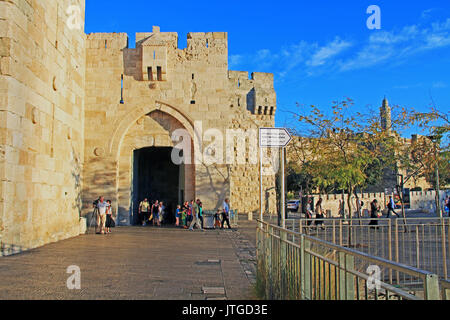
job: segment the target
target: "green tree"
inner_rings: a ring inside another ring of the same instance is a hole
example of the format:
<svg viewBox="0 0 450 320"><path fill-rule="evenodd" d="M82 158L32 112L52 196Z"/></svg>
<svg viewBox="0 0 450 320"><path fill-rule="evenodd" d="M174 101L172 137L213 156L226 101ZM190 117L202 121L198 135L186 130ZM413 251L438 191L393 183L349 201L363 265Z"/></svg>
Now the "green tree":
<svg viewBox="0 0 450 320"><path fill-rule="evenodd" d="M348 195L347 199L348 213L352 213L351 197L355 194L358 204L359 200L357 190L365 187L369 184L380 180L384 175L386 168L394 168L395 160L394 151L398 146L398 140L393 132L392 128L382 128L377 113L362 114L353 110L354 105L352 99L347 99L341 102L334 102L330 114L324 114L318 107L302 108L302 112L295 115L303 128L307 128L306 136L302 139L308 141L301 144L297 154L303 155L298 162L296 174L307 173L312 177L312 185L317 187L322 192L345 190ZM398 120L392 121L393 127L405 121L405 113L401 112ZM360 207L357 213L360 217Z"/></svg>

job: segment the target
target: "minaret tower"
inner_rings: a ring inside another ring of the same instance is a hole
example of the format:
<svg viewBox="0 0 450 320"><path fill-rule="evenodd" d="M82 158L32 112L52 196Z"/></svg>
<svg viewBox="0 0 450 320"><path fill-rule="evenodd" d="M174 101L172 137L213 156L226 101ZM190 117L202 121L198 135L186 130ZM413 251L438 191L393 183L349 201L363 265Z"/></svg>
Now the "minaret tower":
<svg viewBox="0 0 450 320"><path fill-rule="evenodd" d="M380 109L380 114L381 126L383 130L385 130L390 131L391 127L391 109L386 98L386 97L383 99L382 106Z"/></svg>

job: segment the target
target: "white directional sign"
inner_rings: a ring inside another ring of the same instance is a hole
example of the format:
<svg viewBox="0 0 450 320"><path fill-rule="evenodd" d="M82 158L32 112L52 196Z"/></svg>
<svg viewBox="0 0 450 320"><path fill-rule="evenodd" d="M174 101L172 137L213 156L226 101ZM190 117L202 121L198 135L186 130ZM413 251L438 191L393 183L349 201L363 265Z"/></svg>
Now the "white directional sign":
<svg viewBox="0 0 450 320"><path fill-rule="evenodd" d="M289 133L285 128L259 128L259 147L286 147L292 139L292 137Z"/></svg>

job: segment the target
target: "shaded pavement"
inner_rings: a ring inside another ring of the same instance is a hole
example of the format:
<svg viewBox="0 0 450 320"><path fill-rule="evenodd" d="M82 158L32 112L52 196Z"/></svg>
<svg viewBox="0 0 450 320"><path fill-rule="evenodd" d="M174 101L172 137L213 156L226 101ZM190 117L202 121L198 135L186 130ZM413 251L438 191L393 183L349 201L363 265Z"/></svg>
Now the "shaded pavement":
<svg viewBox="0 0 450 320"><path fill-rule="evenodd" d="M255 280L255 259L254 238L256 223L243 221L237 230L208 230L204 232L170 228L136 227L122 227L113 229L113 234L103 235L88 234L51 244L12 256L0 257L0 299L168 299L172 300L183 299L191 300L216 299L254 299L253 284ZM71 274L67 274L67 268L72 265L79 266L81 273L81 290L68 290L66 283Z"/></svg>

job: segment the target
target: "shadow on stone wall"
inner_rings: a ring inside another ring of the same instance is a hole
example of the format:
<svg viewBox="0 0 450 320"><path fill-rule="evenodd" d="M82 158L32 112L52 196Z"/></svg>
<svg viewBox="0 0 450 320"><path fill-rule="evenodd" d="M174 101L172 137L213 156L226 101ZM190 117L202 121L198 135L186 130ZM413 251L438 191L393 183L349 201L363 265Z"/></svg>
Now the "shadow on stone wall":
<svg viewBox="0 0 450 320"><path fill-rule="evenodd" d="M73 154L72 161L72 172L71 172L73 180L74 185L75 197L75 201L72 206L72 209L76 209L79 213L79 217L81 218L82 212L82 196L81 175L82 169L81 164L79 159L79 155L75 150L73 146L72 147L72 156Z"/></svg>
<svg viewBox="0 0 450 320"><path fill-rule="evenodd" d="M226 177L224 174L218 167L216 164L208 165L202 164L205 170L203 173L198 172L201 176L205 176L201 178L207 178L210 192L215 194L215 198L217 199L214 209L215 210L222 208L224 200L229 197L230 185L230 167L231 166L227 165L222 168L226 168ZM223 180L218 182L219 178ZM202 187L199 188L203 189Z"/></svg>

